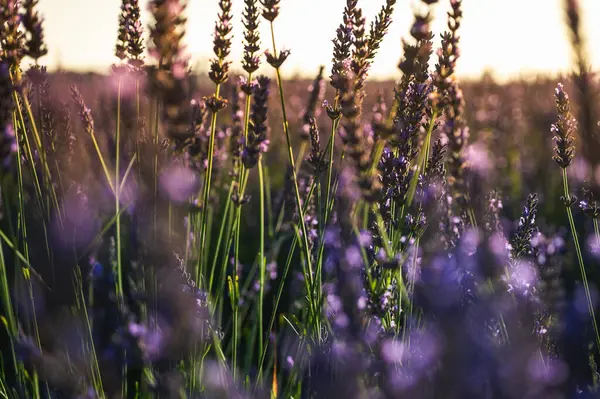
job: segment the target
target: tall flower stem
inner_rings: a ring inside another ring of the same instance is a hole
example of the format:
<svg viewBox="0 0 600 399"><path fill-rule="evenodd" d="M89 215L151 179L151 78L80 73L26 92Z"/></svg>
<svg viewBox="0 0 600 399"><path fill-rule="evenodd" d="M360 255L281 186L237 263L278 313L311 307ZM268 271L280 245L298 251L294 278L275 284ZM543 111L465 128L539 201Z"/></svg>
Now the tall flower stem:
<svg viewBox="0 0 600 399"><path fill-rule="evenodd" d="M592 319L596 342L599 351L600 349L600 336L597 324L592 300L584 262L572 212L569 202L571 198L569 191L568 179L567 175L566 168L562 168L562 175L564 194L564 199L566 202L566 210L575 247L586 298L589 312Z"/></svg>
<svg viewBox="0 0 600 399"><path fill-rule="evenodd" d="M328 146L329 160L327 180L326 191L326 205L324 215L324 219L320 222L324 229L328 220L329 214L329 209L328 205L330 202L333 194L332 187L333 166L334 160L335 136L341 117L332 120L332 124ZM338 105L339 92L337 92L334 103L334 109L336 109Z"/></svg>
<svg viewBox="0 0 600 399"><path fill-rule="evenodd" d="M219 228L219 233L217 239L216 250L212 262L211 271L208 288L208 292L212 292L212 289L214 280L214 276L216 269L216 265L220 254L219 250L221 246L224 236L228 238L229 228L226 234L226 226L231 224L230 210L231 206L231 196L233 193L234 187L231 185L227 195L227 198L220 227ZM226 258L227 256L227 248L226 246L222 255ZM224 279L227 277L223 274L220 278Z"/></svg>
<svg viewBox="0 0 600 399"><path fill-rule="evenodd" d="M8 280L7 269L3 250L3 246L0 242L0 288L2 304L4 308L3 319L6 314L5 320L10 342L11 356L15 372L18 376L19 372L19 365L17 361L17 357L15 351L14 340L18 332L18 328L12 304ZM3 194L5 191L3 188Z"/></svg>
<svg viewBox="0 0 600 399"><path fill-rule="evenodd" d="M211 118L210 133L208 147L208 151L207 168L205 178L203 193L202 211L200 239L200 251L198 259L198 263L196 269L196 280L199 285L200 279L204 272L204 266L207 262L204 260L208 257L206 242L207 236L209 233L207 227L208 210L209 204L211 184L213 165L215 139L217 122L217 112L213 111ZM220 88L221 84L216 84L215 93L215 98L219 98Z"/></svg>
<svg viewBox="0 0 600 399"><path fill-rule="evenodd" d="M419 175L424 172L426 168L429 155L431 138L435 123L438 114L437 110L434 110L427 131L426 137L422 147L420 151L416 166L415 172L412 177L410 182L409 191L407 197L407 206L411 206L415 194Z"/></svg>
<svg viewBox="0 0 600 399"><path fill-rule="evenodd" d="M159 150L158 146L159 142L159 131L160 99L157 95L154 105L154 117L152 133L153 147L153 199L154 197L153 205L153 240L156 244L157 235L158 211L157 207L158 187L158 160Z"/></svg>
<svg viewBox="0 0 600 399"><path fill-rule="evenodd" d="M119 76L117 94L117 112L115 150L116 155L115 164L115 192L116 232L116 246L117 268L117 286L116 288L119 305L122 305L123 299L123 279L121 249L121 229L120 214L119 210L120 206L120 132L121 110L121 98L122 80Z"/></svg>
<svg viewBox="0 0 600 399"><path fill-rule="evenodd" d="M262 155L258 163L258 168L260 191L260 237L259 260L260 285L258 307L257 311L258 313L258 334L259 338L258 343L259 354L263 353L264 342L263 321L265 282L266 270L265 253L265 193L263 163ZM260 355L259 358L259 373L262 374L260 368Z"/></svg>
<svg viewBox="0 0 600 399"><path fill-rule="evenodd" d="M232 232L234 240L234 268L237 268L239 260L239 238L240 232L242 205L236 206L234 229ZM239 185L238 196L241 201L244 197L249 172L240 159ZM245 98L244 119L243 132L244 140L247 140L251 108L252 94L247 94ZM249 73L247 80L248 84L252 81L252 73ZM227 249L229 249L232 243L228 243ZM226 266L226 261L223 265Z"/></svg>
<svg viewBox="0 0 600 399"><path fill-rule="evenodd" d="M291 141L285 104L285 100L281 75L279 66L275 68L283 119L283 127L286 138L287 150L292 173L296 203L299 212L299 216L306 259L309 275L307 276L311 286L313 286L314 276L310 253L310 249L308 241L308 234L305 223L304 213L301 202L294 157ZM273 22L271 20L270 27L274 58L277 57L277 51L275 39L274 26ZM310 292L306 294L312 296Z"/></svg>
<svg viewBox="0 0 600 399"><path fill-rule="evenodd" d="M274 325L277 312L287 277L299 239L299 234L294 234L286 260L281 278L281 282L278 288L274 303L274 307L268 327L268 331L271 331ZM306 212L311 200L312 196L314 193L318 179L313 179L312 183L306 198L303 211ZM261 370L267 353L266 348L263 348L259 365L259 370ZM298 227L294 226L295 232L298 232ZM320 268L320 263L318 263L316 267ZM315 295L319 295L319 293L315 293Z"/></svg>
<svg viewBox="0 0 600 399"><path fill-rule="evenodd" d="M39 132L36 125L31 106L26 95L22 96L24 106L31 124L32 130L34 134L34 141L36 145L36 148L39 154L43 165L43 169L46 175L49 190L51 194L53 204L57 212L62 224L62 217L60 214L60 209L57 196L56 191L52 183L52 176L47 162L45 149L43 147ZM21 119L23 118L20 109L19 102L16 98L16 91L15 93L15 100L21 114ZM23 127L25 130L25 126L23 123Z"/></svg>

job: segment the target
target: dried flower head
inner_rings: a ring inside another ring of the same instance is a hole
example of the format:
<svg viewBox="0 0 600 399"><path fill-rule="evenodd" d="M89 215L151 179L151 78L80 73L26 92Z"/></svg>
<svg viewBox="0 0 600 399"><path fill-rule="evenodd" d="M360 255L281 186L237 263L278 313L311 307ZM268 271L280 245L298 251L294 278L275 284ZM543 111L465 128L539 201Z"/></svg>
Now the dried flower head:
<svg viewBox="0 0 600 399"><path fill-rule="evenodd" d="M456 63L460 55L459 46L459 37L457 32L460 26L462 15L462 0L457 0L451 2L452 10L448 14L448 27L449 31L442 33L441 38L441 47L438 51L438 62L435 67L436 71L434 78L434 82L437 92L433 97L434 101L434 106L441 108L445 107L448 102L448 92L449 88L452 84L452 77L455 73Z"/></svg>
<svg viewBox="0 0 600 399"><path fill-rule="evenodd" d="M261 5L262 3L263 9L262 14L264 18L268 21L272 22L276 19L279 14L279 4L280 0L260 0Z"/></svg>
<svg viewBox="0 0 600 399"><path fill-rule="evenodd" d="M415 40L420 41L428 40L430 35L430 24L432 20L432 15L428 13L426 14L419 14L415 15L415 20L412 26L410 31L411 35Z"/></svg>
<svg viewBox="0 0 600 399"><path fill-rule="evenodd" d="M447 162L449 175L448 181L455 201L463 210L466 206L466 196L467 189L464 175L464 171L467 166L464 150L466 147L469 136L469 129L464 119L464 100L462 91L454 79L448 89L448 105L445 109L445 114L446 118L443 129L447 139L448 147L450 151Z"/></svg>
<svg viewBox="0 0 600 399"><path fill-rule="evenodd" d="M341 112L344 117L343 129L341 131L341 135L345 150L356 170L357 182L365 199L370 202L375 201L379 194L380 188L380 183L373 171L370 150L365 133L360 121L362 101L361 97L356 95L356 88L357 82L352 72L348 72L340 87L340 98Z"/></svg>
<svg viewBox="0 0 600 399"><path fill-rule="evenodd" d="M569 97L565 91L563 86L560 82L555 90L555 98L557 114L558 114L556 123L552 124L551 130L555 144L554 149L554 154L553 158L562 169L567 168L572 162L574 155L574 140L573 136L576 128L576 120L571 116Z"/></svg>
<svg viewBox="0 0 600 399"><path fill-rule="evenodd" d="M244 33L244 51L242 65L245 71L249 74L255 72L258 68L260 63L260 59L257 54L260 49L259 29L259 11L257 5L257 0L245 0L245 7L243 15Z"/></svg>
<svg viewBox="0 0 600 399"><path fill-rule="evenodd" d="M303 140L309 140L310 120L319 116L321 109L318 105L323 102L324 91L324 82L323 78L324 66L321 66L317 75L309 88L309 96L306 108L303 111L301 116L302 124L301 134L300 135Z"/></svg>
<svg viewBox="0 0 600 399"><path fill-rule="evenodd" d="M213 50L216 58L211 61L211 64L209 74L210 79L216 84L224 83L228 77L230 62L226 60L230 53L231 45L231 36L232 26L231 24L232 16L231 12L232 4L231 0L220 0L219 3L220 12L216 21L213 45Z"/></svg>
<svg viewBox="0 0 600 399"><path fill-rule="evenodd" d="M369 52L368 59L373 60L385 36L392 21L391 17L393 13L396 0L386 0L386 3L381 8L374 21L371 23L368 38L368 42L367 47Z"/></svg>
<svg viewBox="0 0 600 399"><path fill-rule="evenodd" d="M43 24L44 20L37 11L36 7L39 1L37 0L23 0L22 5L24 11L21 16L21 21L26 33L24 48L24 53L32 58L37 62L37 60L47 54L48 50L44 42L44 32L42 24Z"/></svg>
<svg viewBox="0 0 600 399"><path fill-rule="evenodd" d="M275 53L276 54L273 54L268 50L265 51L265 55L267 63L272 66L272 67L277 69L281 67L288 57L290 55L291 51L288 49L284 49L279 52L279 54Z"/></svg>
<svg viewBox="0 0 600 399"><path fill-rule="evenodd" d="M435 179L440 179L444 178L445 173L444 166L444 157L446 149L446 144L443 144L441 139L439 139L432 144L432 148L431 155L427 164L425 172L425 175L428 181L430 182Z"/></svg>
<svg viewBox="0 0 600 399"><path fill-rule="evenodd" d="M319 131L318 127L314 118L309 118L309 135L310 139L311 149L307 162L313 169L315 175L318 175L322 172L327 169L327 161L323 157L323 152L320 147L320 138Z"/></svg>
<svg viewBox="0 0 600 399"><path fill-rule="evenodd" d="M119 14L118 27L117 42L115 46L115 55L119 60L123 61L127 56L127 43L128 39L127 20L127 9L129 5L129 0L122 0L121 9Z"/></svg>
<svg viewBox="0 0 600 399"><path fill-rule="evenodd" d="M208 138L205 127L208 112L208 108L205 102L205 98L201 101L192 100L190 104L191 113L190 124L189 128L192 136L186 140L185 148L186 158L191 167L197 170L204 170L206 166L206 162L208 155Z"/></svg>
<svg viewBox="0 0 600 399"><path fill-rule="evenodd" d="M333 62L330 79L331 84L335 89L339 90L338 84L341 84L341 80L348 68L348 65L351 54L351 49L354 42L354 34L353 34L355 10L357 5L358 0L347 0L346 3L343 14L343 20L336 30L336 36L333 40L334 47L332 63Z"/></svg>
<svg viewBox="0 0 600 399"><path fill-rule="evenodd" d="M578 133L585 145L581 146L581 153L588 163L597 165L600 161L600 136L597 130L596 98L591 69L591 64L589 58L589 51L581 22L582 18L582 12L579 0L564 0L565 14L567 26L569 32L574 65L573 80L575 88L575 93L578 104Z"/></svg>
<svg viewBox="0 0 600 399"><path fill-rule="evenodd" d="M144 59L143 55L145 48L143 42L144 41L143 34L143 26L141 20L140 8L138 0L130 0L127 9L127 22L125 26L127 31L127 41L128 63L135 71L140 71L144 64Z"/></svg>
<svg viewBox="0 0 600 399"><path fill-rule="evenodd" d="M12 68L17 69L24 54L25 48L25 37L23 33L20 29L21 16L19 14L19 1L15 0L0 0L0 36L1 58L5 60Z"/></svg>
<svg viewBox="0 0 600 399"><path fill-rule="evenodd" d="M87 133L93 134L94 130L94 121L91 112L90 108L88 108L81 94L76 86L72 84L71 91L72 98L76 106L77 106L80 118Z"/></svg>
<svg viewBox="0 0 600 399"><path fill-rule="evenodd" d="M328 117L332 120L336 120L341 117L341 112L342 110L340 105L335 105L329 104L326 99L323 103L324 108L325 107Z"/></svg>
<svg viewBox="0 0 600 399"><path fill-rule="evenodd" d="M218 113L219 112L227 107L228 101L225 99L221 97L217 96L213 94L209 97L203 99L206 104L206 106L210 111L214 113Z"/></svg>
<svg viewBox="0 0 600 399"><path fill-rule="evenodd" d="M182 141L190 137L189 120L190 85L187 74L187 57L183 52L182 39L185 33L184 25L187 20L182 16L186 6L186 2L181 0L154 0L149 3L149 8L154 18L154 23L150 28L150 35L153 45L149 52L157 60L158 66L151 71L151 80L163 104L162 111L163 121L167 124L167 135L176 140Z"/></svg>
<svg viewBox="0 0 600 399"><path fill-rule="evenodd" d="M529 195L518 224L517 230L511 241L511 248L512 246L511 254L513 260L519 259L525 255L531 254L532 249L531 244L531 240L537 231L536 222L538 199L537 194L534 193Z"/></svg>
<svg viewBox="0 0 600 399"><path fill-rule="evenodd" d="M350 67L356 80L356 87L355 85L356 95L361 97L360 103L364 95L363 91L366 78L367 78L368 70L370 64L368 43L369 45L369 39L366 34L366 18L363 16L361 8L355 8L353 18L354 49L353 49L350 63Z"/></svg>
<svg viewBox="0 0 600 399"><path fill-rule="evenodd" d="M183 52L185 48L181 42L185 34L185 26L186 20L183 14L188 3L183 0L154 0L149 3L149 10L154 18L154 24L150 28L150 36L153 46L150 50L150 54L158 61L162 70L170 70L177 63L187 59Z"/></svg>
<svg viewBox="0 0 600 399"><path fill-rule="evenodd" d="M260 155L266 151L268 146L267 134L268 128L266 124L270 79L264 75L257 78L258 85L253 97L252 111L250 115L250 122L247 139L242 157L244 164L247 168L252 168L258 163Z"/></svg>
<svg viewBox="0 0 600 399"><path fill-rule="evenodd" d="M239 85L234 85L231 94L231 104L232 120L229 139L232 164L232 169L231 174L236 188L235 193L239 197L238 189L241 160L244 144L244 112L242 109L241 104L244 94L239 88Z"/></svg>

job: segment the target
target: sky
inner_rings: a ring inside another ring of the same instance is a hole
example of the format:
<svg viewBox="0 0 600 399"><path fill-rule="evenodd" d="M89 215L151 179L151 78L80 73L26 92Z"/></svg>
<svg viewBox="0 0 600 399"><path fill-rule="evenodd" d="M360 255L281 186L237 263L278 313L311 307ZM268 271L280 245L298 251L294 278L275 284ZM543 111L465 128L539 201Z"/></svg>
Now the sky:
<svg viewBox="0 0 600 399"><path fill-rule="evenodd" d="M533 75L537 73L554 73L568 71L570 66L570 50L567 33L564 23L563 0L463 0L463 22L460 29L461 43L461 55L456 72L463 77L478 77L485 71L492 71L497 78L502 79ZM61 68L82 71L106 72L115 59L114 54L118 16L121 0L40 0L39 9L45 19L45 34L50 53L41 61L52 69ZM277 47L291 49L291 54L283 69L283 74L313 76L321 64L329 66L332 53L332 39L341 20L345 0L282 0L280 16L275 23ZM217 0L188 0L186 46L196 70L205 70L211 54L214 24L218 11ZM397 65L401 55L401 37L407 37L413 18L413 7L417 0L398 0L389 32L371 69L371 76L380 79L399 77ZM580 0L590 59L596 69L600 64L600 25L592 20L600 16L600 0ZM239 70L242 51L242 33L241 16L244 0L233 0L234 24L232 52L233 68ZM445 29L448 0L440 0L432 27L437 37ZM369 24L385 0L359 0ZM263 20L261 26L263 48L271 47L267 22ZM140 0L144 25L148 25L150 17L146 11L149 0Z"/></svg>

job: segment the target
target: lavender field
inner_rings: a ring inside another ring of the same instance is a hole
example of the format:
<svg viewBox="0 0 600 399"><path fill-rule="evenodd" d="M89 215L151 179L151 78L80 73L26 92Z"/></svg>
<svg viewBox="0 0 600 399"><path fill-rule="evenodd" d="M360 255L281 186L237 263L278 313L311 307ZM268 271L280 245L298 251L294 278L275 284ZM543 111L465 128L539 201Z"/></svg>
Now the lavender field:
<svg viewBox="0 0 600 399"><path fill-rule="evenodd" d="M410 33L397 41L397 76L387 81L370 79L370 70L391 24L396 0L378 0L382 8L373 20L365 18L359 0L347 0L337 30L322 40L333 41L333 55L314 71L314 79L282 78L291 52L277 45L279 12L289 0L234 0L245 5L242 16L232 13L232 0L217 0L211 62L196 71L183 43L186 33L186 0L122 0L113 67L101 74L46 69L44 61L48 51L38 0L0 0L0 399L287 398L525 399L600 398L600 333L595 315L600 309L600 79L592 68L578 0L562 0L564 25L572 51L570 74L498 82L490 73L478 79L457 79L461 50L462 0L415 0ZM449 5L445 33L435 38L431 28L434 8ZM243 42L242 63L232 63L232 41ZM243 37L232 37L233 24L243 24ZM147 7L152 21L142 23L141 7ZM267 25L270 36L258 33Z"/></svg>

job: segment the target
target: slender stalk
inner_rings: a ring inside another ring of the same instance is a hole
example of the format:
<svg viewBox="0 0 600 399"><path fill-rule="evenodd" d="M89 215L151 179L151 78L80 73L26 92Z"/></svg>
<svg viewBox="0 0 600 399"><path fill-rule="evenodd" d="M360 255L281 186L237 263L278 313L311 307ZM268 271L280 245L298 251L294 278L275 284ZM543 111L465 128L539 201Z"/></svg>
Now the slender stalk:
<svg viewBox="0 0 600 399"><path fill-rule="evenodd" d="M230 282L229 286L233 316L232 339L233 344L232 349L232 360L233 380L236 381L237 373L237 357L239 334L239 288L237 274L235 271L233 277L230 278Z"/></svg>
<svg viewBox="0 0 600 399"><path fill-rule="evenodd" d="M116 246L117 268L117 288L116 286L117 300L121 306L123 299L123 276L121 250L121 224L120 220L121 216L119 211L120 205L120 132L121 110L121 92L122 80L119 76L117 94L117 110L116 133L116 147L115 151L116 155L115 164L115 207L116 219L115 223L116 227Z"/></svg>
<svg viewBox="0 0 600 399"><path fill-rule="evenodd" d="M37 169L35 165L35 161L33 155L30 142L26 130L26 126L24 117L20 106L18 100L16 93L15 92L13 98L17 105L17 113L19 117L19 120L22 131L25 144L25 154L30 163L31 168L31 172L34 182L34 186L39 204L39 205L43 215L45 211L44 206L43 194L41 188L40 180L37 173ZM17 142L19 141L17 133Z"/></svg>
<svg viewBox="0 0 600 399"><path fill-rule="evenodd" d="M240 233L239 228L241 221L241 211L242 213L241 205L237 205L236 208L234 227L233 231L235 248L234 251L234 268L237 268L239 260L239 235ZM249 171L245 168L244 164L240 161L240 170L238 178L240 180L238 194L240 200L244 198ZM249 126L251 107L251 101L252 95L250 94L245 96L244 124L243 129L244 139L247 140ZM247 79L248 83L252 81L252 73L249 73ZM227 248L229 248L231 244L229 244Z"/></svg>
<svg viewBox="0 0 600 399"><path fill-rule="evenodd" d="M321 222L321 227L325 228L328 219L329 213L329 209L327 205L330 203L333 194L332 187L332 183L333 167L334 159L335 137L336 132L341 118L339 116L336 120L332 120L332 125L328 145L329 160L327 181L326 190L326 205L323 219ZM334 102L334 108L337 108L339 96L339 91L336 91L336 94Z"/></svg>
<svg viewBox="0 0 600 399"><path fill-rule="evenodd" d="M158 146L159 140L159 125L160 103L160 98L156 97L154 104L154 120L152 125L153 153L153 225L153 240L156 244L157 234L157 217L158 217L157 213L158 181L158 158L159 150Z"/></svg>
<svg viewBox="0 0 600 399"><path fill-rule="evenodd" d="M134 164L138 157L134 154L127 167L119 185L118 190L121 191L123 190L128 177Z"/></svg>
<svg viewBox="0 0 600 399"><path fill-rule="evenodd" d="M204 185L203 196L200 241L200 252L196 269L196 281L199 285L201 276L204 272L204 264L206 263L207 253L206 239L209 233L207 223L211 184L213 165L215 139L217 122L217 112L213 112L211 117L210 134L208 148L208 152L207 167ZM219 98L220 88L221 84L217 84L215 90L215 97Z"/></svg>
<svg viewBox="0 0 600 399"><path fill-rule="evenodd" d="M269 324L268 331L272 330L283 291L286 279L290 268L297 244L299 240L298 238L299 234L295 234L291 243L281 279L281 282L278 288L274 303L274 307ZM314 179L307 196L304 206L304 212L307 208L316 186L316 181L319 179ZM259 364L259 370L262 370L262 365L266 356L266 351L264 348L261 355L261 360ZM298 232L298 227L294 227L296 233ZM319 262L316 266L320 267ZM315 295L319 295L319 293L315 293Z"/></svg>
<svg viewBox="0 0 600 399"><path fill-rule="evenodd" d="M304 159L304 155L307 147L308 146L307 141L302 141L300 148L296 157L296 173L299 173Z"/></svg>
<svg viewBox="0 0 600 399"><path fill-rule="evenodd" d="M102 387L102 380L98 358L93 341L92 322L89 316L83 290L82 277L81 271L78 267L75 271L76 286L77 292L77 301L80 308L83 312L83 319L85 320L88 337L87 337L90 341L90 347L92 366L91 374L92 382L97 391L100 395L101 398L104 398L104 391Z"/></svg>
<svg viewBox="0 0 600 399"><path fill-rule="evenodd" d="M136 130L136 155L139 160L140 154L140 147L139 145L141 140L140 133L140 120L141 112L140 89L140 80L138 75L136 72L135 89L135 93L136 115L136 124L135 122Z"/></svg>
<svg viewBox="0 0 600 399"><path fill-rule="evenodd" d="M592 320L595 337L598 350L600 350L600 336L597 324L588 282L587 275L578 237L571 208L567 203L566 210L575 247L581 275L589 311ZM569 201L571 197L569 193L568 177L567 176L566 168L562 168L562 172L564 195L565 201Z"/></svg>
<svg viewBox="0 0 600 399"><path fill-rule="evenodd" d="M25 211L24 192L23 175L22 171L20 146L17 141L17 163L18 197L19 204L18 209L18 231L14 238L14 248L18 248L20 240L25 255L26 263L30 264L28 239L27 234L27 224ZM15 260L15 267L21 270L27 282L27 286L32 314L28 316L32 321L37 348L42 352L38 325L37 320L37 315L35 303L33 295L33 290L31 282L31 274L28 268L22 268L20 265L20 259ZM40 394L37 371L33 371L33 380L34 397L39 398ZM13 111L13 124L16 128L16 113ZM48 255L50 252L46 235L46 246ZM45 383L47 391L48 386Z"/></svg>
<svg viewBox="0 0 600 399"><path fill-rule="evenodd" d="M20 161L21 157L21 147L19 142L17 139L17 149L16 153L17 159L17 172L18 194L19 211L18 212L18 230L22 231L24 251L28 258L28 243L26 238L27 236L27 226L25 212L25 200L24 202L25 193L23 179L23 171L22 165ZM16 122L16 117L13 113L13 123Z"/></svg>
<svg viewBox="0 0 600 399"><path fill-rule="evenodd" d="M263 324L264 298L266 269L265 254L264 256L265 246L265 198L263 164L262 156L258 163L258 168L260 191L260 237L259 260L259 271L260 275L259 279L260 281L258 310L257 308L258 316L258 335L259 333L258 344L259 354L263 354L264 340ZM259 359L259 374L262 375L262 371L260 368L260 357Z"/></svg>
<svg viewBox="0 0 600 399"><path fill-rule="evenodd" d="M0 242L0 288L3 306L6 317L7 328L9 333L11 351L11 355L15 372L17 374L19 369L17 359L13 343L14 338L17 336L18 330L10 295L10 291L8 281L8 277L3 248L3 246Z"/></svg>
<svg viewBox="0 0 600 399"><path fill-rule="evenodd" d="M233 226L228 235L225 248L225 253L227 253L232 244L234 245L234 274L236 272L239 256L239 236L241 221L241 205L237 205L235 211ZM222 292L227 272L228 257L226 255L222 261L222 273L223 277L216 292ZM248 179L249 171L246 170L242 179L240 193L241 199L244 195L246 184ZM218 296L215 301L219 300Z"/></svg>
<svg viewBox="0 0 600 399"><path fill-rule="evenodd" d="M272 218L273 213L272 198L271 183L269 169L266 165L262 165L265 170L265 183L266 203L267 215L269 215L268 226L268 236L270 240L274 240L274 235L273 216Z"/></svg>
<svg viewBox="0 0 600 399"><path fill-rule="evenodd" d="M113 194L116 194L116 189L113 184L112 180L111 175L106 164L97 140L96 138L95 131L91 128L88 132L92 140L92 142L96 151L102 167L104 173L108 184Z"/></svg>
<svg viewBox="0 0 600 399"><path fill-rule="evenodd" d="M46 152L42 144L39 132L38 131L30 104L27 96L23 95L22 97L32 128L34 135L34 140L44 168L44 172L46 173L48 188L51 194L54 205L59 216L60 223L62 224L62 217L60 214L60 209L56 192L53 184L50 170L46 158ZM14 92L15 100L22 118L19 102L16 96L16 92ZM26 136L25 125L23 121L23 128Z"/></svg>
<svg viewBox="0 0 600 399"><path fill-rule="evenodd" d="M420 151L416 166L416 169L411 179L407 199L407 206L411 206L414 197L419 176L425 169L427 165L431 138L433 130L437 116L437 110L434 110L428 127L426 136L424 144Z"/></svg>
<svg viewBox="0 0 600 399"><path fill-rule="evenodd" d="M296 203L299 214L301 228L305 255L309 273L308 277L311 287L313 284L314 276L310 253L310 249L308 241L308 234L305 223L304 212L302 207L294 158L285 104L285 100L281 75L280 68L275 68L276 73L283 119L283 126L285 134L289 160L292 171ZM276 46L273 21L271 21L270 26L274 57L277 57L277 50Z"/></svg>
<svg viewBox="0 0 600 399"><path fill-rule="evenodd" d="M233 193L234 186L230 185L229 191L227 195L226 203L222 218L218 236L217 241L215 254L212 262L211 271L208 288L208 292L212 292L212 288L213 284L214 276L216 269L216 264L218 260L219 256L219 249L221 246L226 226L231 220L229 213L229 211L231 204L231 196ZM225 274L220 277L225 278ZM224 257L227 256L225 251Z"/></svg>

